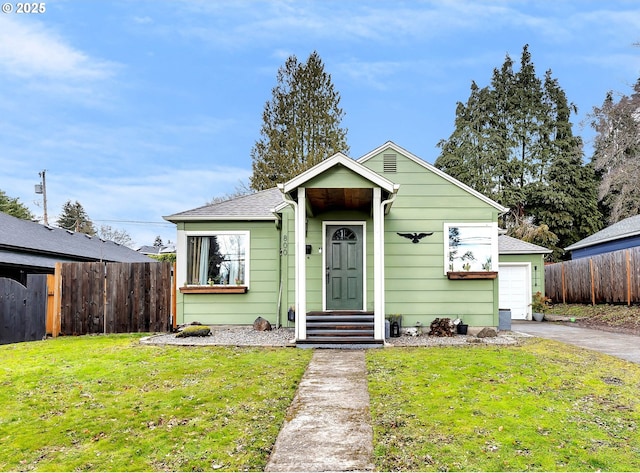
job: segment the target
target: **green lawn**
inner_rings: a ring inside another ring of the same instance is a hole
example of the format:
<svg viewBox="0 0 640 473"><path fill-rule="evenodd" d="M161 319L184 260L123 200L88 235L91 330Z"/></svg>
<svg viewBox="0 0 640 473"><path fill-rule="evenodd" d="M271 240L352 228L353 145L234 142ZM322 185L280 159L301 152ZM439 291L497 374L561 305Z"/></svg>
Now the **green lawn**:
<svg viewBox="0 0 640 473"><path fill-rule="evenodd" d="M549 341L533 339L517 347L482 346L438 348L415 348L369 351L367 356L374 434L374 453L377 470L389 471L640 471L640 366L607 356Z"/></svg>
<svg viewBox="0 0 640 473"><path fill-rule="evenodd" d="M69 337L0 347L0 470L95 471L240 471L262 471L300 379L311 356L312 350L208 347L160 347L139 345L139 335ZM398 348L367 351L373 428L376 469L386 471L640 471L640 366L554 342L533 339L514 347L482 345L440 348Z"/></svg>
<svg viewBox="0 0 640 473"><path fill-rule="evenodd" d="M64 337L53 340L0 346L0 470L93 471L190 471L207 470L234 471L263 469L301 377L311 356L309 350L205 347L161 347L139 345L139 335Z"/></svg>

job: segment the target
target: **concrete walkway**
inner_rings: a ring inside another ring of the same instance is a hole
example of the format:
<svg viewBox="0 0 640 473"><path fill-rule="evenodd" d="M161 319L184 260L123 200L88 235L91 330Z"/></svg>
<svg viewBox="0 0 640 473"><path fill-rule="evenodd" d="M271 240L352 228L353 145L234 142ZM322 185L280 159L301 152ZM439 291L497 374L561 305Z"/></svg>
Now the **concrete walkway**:
<svg viewBox="0 0 640 473"><path fill-rule="evenodd" d="M640 337L636 336L590 329L571 325L547 322L521 321L512 321L512 330L543 338L554 340L611 355L629 361L640 364Z"/></svg>
<svg viewBox="0 0 640 473"><path fill-rule="evenodd" d="M373 432L371 422L364 350L331 349L327 350L316 350L301 381L298 391L289 409L285 423L279 434L265 471L372 471L374 467L372 459Z"/></svg>
<svg viewBox="0 0 640 473"><path fill-rule="evenodd" d="M290 407L265 471L314 471L372 471L374 467L372 457L373 441L365 360L365 350L325 349L315 351L300 384L298 391ZM550 339L604 353L629 361L640 364L640 337L588 329L576 326L545 322L512 321L512 330L533 336Z"/></svg>

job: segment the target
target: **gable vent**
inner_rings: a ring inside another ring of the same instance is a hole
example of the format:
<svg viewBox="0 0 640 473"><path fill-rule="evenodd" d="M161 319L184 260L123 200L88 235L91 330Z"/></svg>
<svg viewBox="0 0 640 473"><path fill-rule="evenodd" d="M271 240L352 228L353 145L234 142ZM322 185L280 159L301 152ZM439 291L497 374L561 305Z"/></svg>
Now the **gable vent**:
<svg viewBox="0 0 640 473"><path fill-rule="evenodd" d="M394 154L384 154L383 157L383 172L386 173L396 173L397 171L397 156Z"/></svg>

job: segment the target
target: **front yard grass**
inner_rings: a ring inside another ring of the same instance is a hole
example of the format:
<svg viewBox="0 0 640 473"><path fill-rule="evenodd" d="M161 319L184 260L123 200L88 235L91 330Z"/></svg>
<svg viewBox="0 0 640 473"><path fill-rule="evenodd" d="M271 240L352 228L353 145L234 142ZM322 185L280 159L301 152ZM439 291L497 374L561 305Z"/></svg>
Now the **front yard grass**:
<svg viewBox="0 0 640 473"><path fill-rule="evenodd" d="M311 356L309 350L208 347L163 347L139 345L140 335L64 337L53 340L0 346L0 470L93 471L259 471L264 468L298 384Z"/></svg>
<svg viewBox="0 0 640 473"><path fill-rule="evenodd" d="M374 450L376 469L387 471L640 471L640 366L593 352L550 341L533 339L517 347L482 346L437 348L415 348L369 351L367 357L374 435Z"/></svg>
<svg viewBox="0 0 640 473"><path fill-rule="evenodd" d="M313 350L210 347L163 347L139 345L139 335L64 337L60 339L0 346L0 470L5 471L261 471L265 466L288 408ZM367 351L376 469L383 471L640 471L640 366L611 357L550 341L531 339L519 346L481 346L434 348L398 348Z"/></svg>

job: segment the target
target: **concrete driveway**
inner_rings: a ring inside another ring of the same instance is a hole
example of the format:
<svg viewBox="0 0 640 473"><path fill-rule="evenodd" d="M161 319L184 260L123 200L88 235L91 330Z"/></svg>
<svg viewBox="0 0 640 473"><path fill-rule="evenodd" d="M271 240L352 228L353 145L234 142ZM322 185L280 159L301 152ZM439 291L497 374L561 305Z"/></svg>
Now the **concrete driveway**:
<svg viewBox="0 0 640 473"><path fill-rule="evenodd" d="M519 332L534 336L558 341L607 354L635 363L640 364L640 337L631 335L607 332L579 327L572 325L548 322L520 321L513 320L512 325L512 331Z"/></svg>

